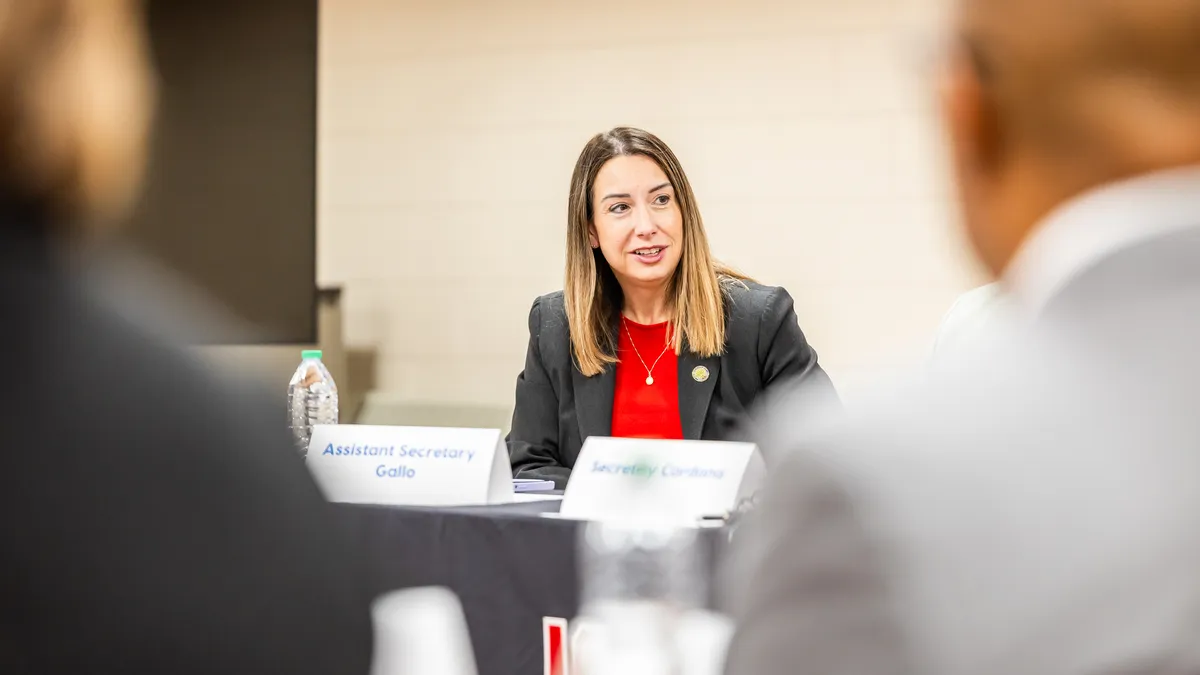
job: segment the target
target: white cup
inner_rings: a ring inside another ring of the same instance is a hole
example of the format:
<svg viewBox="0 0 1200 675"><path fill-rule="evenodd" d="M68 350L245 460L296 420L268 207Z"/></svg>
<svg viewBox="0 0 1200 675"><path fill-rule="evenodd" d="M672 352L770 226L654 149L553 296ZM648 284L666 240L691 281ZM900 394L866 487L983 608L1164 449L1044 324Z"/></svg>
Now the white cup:
<svg viewBox="0 0 1200 675"><path fill-rule="evenodd" d="M426 587L392 592L377 598L372 606L375 642L371 675L477 675L472 645L461 604L453 592L443 587Z"/></svg>

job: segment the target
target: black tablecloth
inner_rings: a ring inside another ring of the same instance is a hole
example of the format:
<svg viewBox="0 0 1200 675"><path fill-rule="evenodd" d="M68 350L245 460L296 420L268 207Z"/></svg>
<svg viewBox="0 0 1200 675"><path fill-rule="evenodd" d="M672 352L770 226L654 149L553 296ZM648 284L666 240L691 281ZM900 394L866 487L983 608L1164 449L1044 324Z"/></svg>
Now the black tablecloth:
<svg viewBox="0 0 1200 675"><path fill-rule="evenodd" d="M400 588L432 585L445 586L456 592L463 604L480 675L539 675L543 672L542 617L574 618L579 603L576 561L581 522L539 516L543 511L557 512L560 501L546 501L483 507L432 508L337 505L338 514L362 546L367 556L365 580L373 595ZM725 529L704 530L702 539L710 570L723 548Z"/></svg>

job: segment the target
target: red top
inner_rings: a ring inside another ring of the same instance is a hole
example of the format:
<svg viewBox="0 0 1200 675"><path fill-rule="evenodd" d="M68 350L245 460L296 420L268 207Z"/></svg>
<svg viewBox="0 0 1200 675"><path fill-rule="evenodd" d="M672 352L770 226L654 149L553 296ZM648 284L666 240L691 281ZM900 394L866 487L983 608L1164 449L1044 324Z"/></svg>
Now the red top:
<svg viewBox="0 0 1200 675"><path fill-rule="evenodd" d="M635 323L622 317L617 348L618 363L616 369L611 436L634 438L681 439L683 435L679 408L678 385L678 361L673 349L667 345L668 326L666 322L649 326ZM647 368L652 368L653 384L647 385Z"/></svg>

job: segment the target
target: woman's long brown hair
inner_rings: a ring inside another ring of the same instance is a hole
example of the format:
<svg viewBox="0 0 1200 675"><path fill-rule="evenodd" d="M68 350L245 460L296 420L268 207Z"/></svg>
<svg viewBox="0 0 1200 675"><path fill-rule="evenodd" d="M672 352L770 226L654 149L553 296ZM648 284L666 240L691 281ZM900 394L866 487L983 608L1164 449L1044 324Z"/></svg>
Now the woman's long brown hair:
<svg viewBox="0 0 1200 675"><path fill-rule="evenodd" d="M679 355L685 343L690 351L705 357L722 354L725 344L725 295L722 284L743 282L746 277L714 260L692 188L677 157L665 143L651 133L636 128L618 127L593 137L583 149L573 170L568 208L568 231L564 295L574 356L580 371L588 377L602 373L606 366L617 361L613 325L622 307L623 297L613 271L599 250L593 250L589 243L589 229L594 215L593 186L600 168L614 157L636 155L646 156L656 162L673 186L682 217L683 233L682 257L668 287L674 350Z"/></svg>

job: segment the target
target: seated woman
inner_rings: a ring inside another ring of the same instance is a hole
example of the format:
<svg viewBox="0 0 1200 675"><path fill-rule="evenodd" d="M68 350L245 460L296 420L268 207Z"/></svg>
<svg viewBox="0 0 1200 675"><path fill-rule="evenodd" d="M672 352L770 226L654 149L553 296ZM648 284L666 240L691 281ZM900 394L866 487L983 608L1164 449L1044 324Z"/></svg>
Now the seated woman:
<svg viewBox="0 0 1200 675"><path fill-rule="evenodd" d="M768 388L804 379L832 393L832 386L799 328L790 295L782 288L762 286L714 261L692 189L675 154L656 136L634 128L617 128L590 139L576 163L570 187L565 290L536 299L529 317L530 339L525 367L517 380L515 410L508 445L515 477L550 479L563 488L586 439L591 436L723 440L733 432L756 398Z"/></svg>

